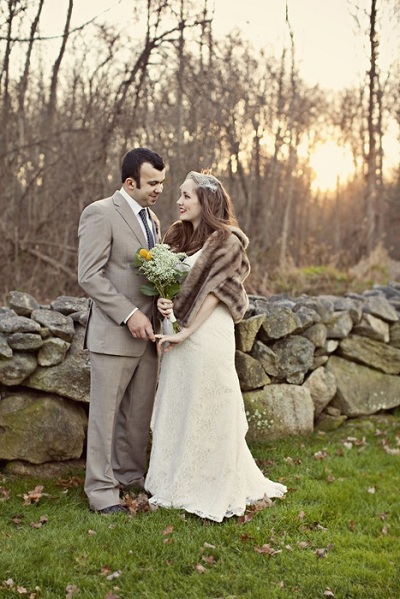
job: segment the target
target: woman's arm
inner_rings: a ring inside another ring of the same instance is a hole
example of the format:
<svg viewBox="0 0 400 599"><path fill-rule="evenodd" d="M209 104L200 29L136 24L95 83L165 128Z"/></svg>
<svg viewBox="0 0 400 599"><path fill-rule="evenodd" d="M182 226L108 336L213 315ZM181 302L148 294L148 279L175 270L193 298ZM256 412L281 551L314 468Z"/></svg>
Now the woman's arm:
<svg viewBox="0 0 400 599"><path fill-rule="evenodd" d="M159 338L158 345L158 349L161 351L168 351L186 339L202 325L209 317L217 306L219 302L218 298L210 292L206 297L196 316L188 327L182 328L178 333L171 335L155 335ZM162 345L165 343L169 344L163 349Z"/></svg>

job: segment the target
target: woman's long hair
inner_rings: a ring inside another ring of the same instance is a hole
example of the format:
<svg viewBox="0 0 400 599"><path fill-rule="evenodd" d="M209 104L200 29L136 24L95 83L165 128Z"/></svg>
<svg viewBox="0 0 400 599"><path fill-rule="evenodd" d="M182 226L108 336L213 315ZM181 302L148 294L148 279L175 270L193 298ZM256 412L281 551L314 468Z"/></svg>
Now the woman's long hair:
<svg viewBox="0 0 400 599"><path fill-rule="evenodd" d="M220 242L229 236L231 232L229 227L234 226L238 227L238 224L231 199L221 183L213 177L212 178L216 183L217 189L214 191L210 188L198 186L194 189L202 208L200 224L194 229L192 223L185 221L177 221L172 224L167 231L163 241L171 246L174 251L180 252L184 252L190 255L202 248L205 242L213 232L218 231L215 241Z"/></svg>

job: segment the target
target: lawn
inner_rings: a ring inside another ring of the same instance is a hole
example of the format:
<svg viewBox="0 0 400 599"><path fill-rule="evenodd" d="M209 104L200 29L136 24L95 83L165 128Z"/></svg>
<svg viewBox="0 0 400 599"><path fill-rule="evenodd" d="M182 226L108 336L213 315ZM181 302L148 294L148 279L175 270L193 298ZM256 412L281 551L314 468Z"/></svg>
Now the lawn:
<svg viewBox="0 0 400 599"><path fill-rule="evenodd" d="M290 597L309 599L332 597L339 599L400 599L400 415L396 413L349 421L336 431L324 434L318 432L306 437L291 437L250 448L266 475L287 485L290 490L284 500L276 500L270 508L249 509L244 518L228 520L221 524L206 522L177 510L147 510L148 504L132 501L132 515L101 516L88 510L82 486L83 471L76 471L57 481L0 475L0 595L2 599L24 596L34 599L131 599L207 599L278 599Z"/></svg>

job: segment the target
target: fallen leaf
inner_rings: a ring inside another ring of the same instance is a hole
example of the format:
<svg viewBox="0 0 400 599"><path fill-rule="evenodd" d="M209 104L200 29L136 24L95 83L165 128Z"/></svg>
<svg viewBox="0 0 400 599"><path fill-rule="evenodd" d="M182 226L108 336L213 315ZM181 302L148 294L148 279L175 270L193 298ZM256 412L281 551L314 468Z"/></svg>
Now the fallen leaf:
<svg viewBox="0 0 400 599"><path fill-rule="evenodd" d="M254 514L252 513L247 513L243 516L241 516L237 518L237 523L240 524L245 524L253 520Z"/></svg>
<svg viewBox="0 0 400 599"><path fill-rule="evenodd" d="M315 453L313 457L317 460L321 460L325 459L330 456L329 455L328 452L324 450L325 451L319 451Z"/></svg>
<svg viewBox="0 0 400 599"><path fill-rule="evenodd" d="M24 505L30 505L38 502L42 497L49 496L49 494L45 493L43 493L43 488L45 488L41 485L37 485L34 489L23 495L24 503Z"/></svg>
<svg viewBox="0 0 400 599"><path fill-rule="evenodd" d="M329 587L327 587L324 593L325 596L330 597L335 597L334 593L332 591Z"/></svg>
<svg viewBox="0 0 400 599"><path fill-rule="evenodd" d="M102 567L100 573L101 576L105 576L109 574L111 572L111 568L108 566L106 565Z"/></svg>
<svg viewBox="0 0 400 599"><path fill-rule="evenodd" d="M352 520L348 522L348 527L350 531L354 532L356 526L354 520Z"/></svg>
<svg viewBox="0 0 400 599"><path fill-rule="evenodd" d="M205 542L203 546L205 548L210 548L214 549L217 547L214 545L210 544L206 542Z"/></svg>
<svg viewBox="0 0 400 599"><path fill-rule="evenodd" d="M85 480L77 476L74 476L68 479L61 479L57 480L57 485L65 488L70 488L77 487L83 485L84 481Z"/></svg>
<svg viewBox="0 0 400 599"><path fill-rule="evenodd" d="M263 546L259 547L254 547L255 551L261 554L267 554L272 556L274 555L282 552L282 550L276 550L268 544L264 544Z"/></svg>
<svg viewBox="0 0 400 599"><path fill-rule="evenodd" d="M381 520L381 521L385 521L387 518L389 514L389 512L384 512L380 514L379 515L379 516Z"/></svg>
<svg viewBox="0 0 400 599"><path fill-rule="evenodd" d="M302 520L303 520L305 516L305 512L304 511L300 511L297 517L297 519L301 521Z"/></svg>
<svg viewBox="0 0 400 599"><path fill-rule="evenodd" d="M67 585L66 590L65 588L66 594L66 595L65 599L72 599L72 596L75 594L80 592L80 590L77 586L72 584L73 585Z"/></svg>
<svg viewBox="0 0 400 599"><path fill-rule="evenodd" d="M202 574L206 572L206 568L202 565L201 564L197 564L195 567L195 569L197 572Z"/></svg>
<svg viewBox="0 0 400 599"><path fill-rule="evenodd" d="M327 553L326 550L327 549L320 548L315 551L315 555L319 558L325 558Z"/></svg>
<svg viewBox="0 0 400 599"><path fill-rule="evenodd" d="M120 577L122 573L122 571L120 570L118 570L112 573L107 576L106 575L106 579L110 581Z"/></svg>
<svg viewBox="0 0 400 599"><path fill-rule="evenodd" d="M93 536L97 534L96 533L94 530L88 530L88 534L89 536Z"/></svg>
<svg viewBox="0 0 400 599"><path fill-rule="evenodd" d="M400 449L393 449L386 445L383 448L386 453L390 455L400 455Z"/></svg>
<svg viewBox="0 0 400 599"><path fill-rule="evenodd" d="M335 477L333 475L329 475L327 478L327 481L331 483L335 481Z"/></svg>
<svg viewBox="0 0 400 599"><path fill-rule="evenodd" d="M0 501L6 501L10 499L10 491L4 487L0 486Z"/></svg>
<svg viewBox="0 0 400 599"><path fill-rule="evenodd" d="M306 541L300 541L302 542L298 542L297 545L300 549L304 549L309 546L310 543Z"/></svg>
<svg viewBox="0 0 400 599"><path fill-rule="evenodd" d="M174 529L174 527L170 525L171 526L168 526L164 529L162 533L163 535L167 535L172 533Z"/></svg>
<svg viewBox="0 0 400 599"><path fill-rule="evenodd" d="M389 526L384 526L382 529L381 533L384 537L385 536L388 534L388 530Z"/></svg>
<svg viewBox="0 0 400 599"><path fill-rule="evenodd" d="M21 524L24 517L24 515L22 514L18 514L12 517L12 521L15 525L19 525Z"/></svg>
<svg viewBox="0 0 400 599"><path fill-rule="evenodd" d="M169 544L173 542L173 538L172 537L168 537L163 540L163 541L165 544Z"/></svg>
<svg viewBox="0 0 400 599"><path fill-rule="evenodd" d="M29 524L32 528L36 528L37 529L42 527L43 525L44 524L48 522L48 517L46 516L41 516L38 522L30 522L30 524Z"/></svg>
<svg viewBox="0 0 400 599"><path fill-rule="evenodd" d="M210 565L213 565L216 561L214 556L212 555L203 555L201 559L205 562Z"/></svg>
<svg viewBox="0 0 400 599"><path fill-rule="evenodd" d="M371 494L375 494L376 490L376 488L375 487L372 487L368 488L367 492Z"/></svg>
<svg viewBox="0 0 400 599"><path fill-rule="evenodd" d="M119 596L118 595L114 595L112 591L109 591L105 597L103 598L106 599L119 599Z"/></svg>

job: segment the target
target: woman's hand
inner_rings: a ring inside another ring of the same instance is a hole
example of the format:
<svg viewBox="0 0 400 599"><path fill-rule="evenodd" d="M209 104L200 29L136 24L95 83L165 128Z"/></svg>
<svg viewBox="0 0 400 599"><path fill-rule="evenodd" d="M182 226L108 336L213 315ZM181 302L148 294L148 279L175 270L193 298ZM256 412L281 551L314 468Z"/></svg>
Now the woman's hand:
<svg viewBox="0 0 400 599"><path fill-rule="evenodd" d="M190 336L190 331L186 328L182 328L179 332L171 335L166 335L158 334L154 336L158 339L157 346L159 352L166 352L170 351L173 347L178 345ZM165 345L163 348L163 343Z"/></svg>
<svg viewBox="0 0 400 599"><path fill-rule="evenodd" d="M173 310L173 302L168 299L159 297L157 301L157 307L160 313L166 318L167 318L172 314Z"/></svg>

